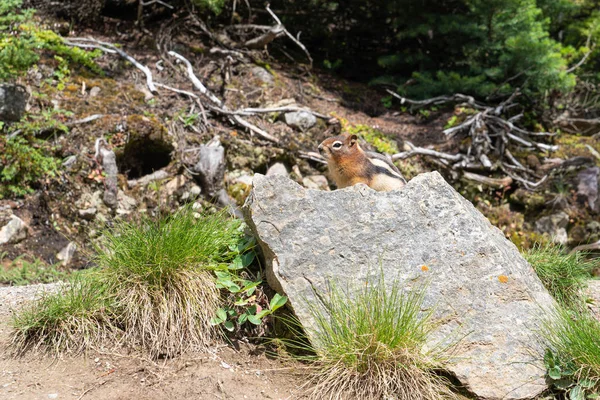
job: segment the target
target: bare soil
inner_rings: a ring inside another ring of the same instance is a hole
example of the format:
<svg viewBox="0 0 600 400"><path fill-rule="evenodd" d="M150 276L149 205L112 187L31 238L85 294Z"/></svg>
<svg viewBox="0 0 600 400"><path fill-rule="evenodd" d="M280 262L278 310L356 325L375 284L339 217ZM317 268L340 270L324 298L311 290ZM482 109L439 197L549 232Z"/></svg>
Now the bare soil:
<svg viewBox="0 0 600 400"><path fill-rule="evenodd" d="M238 350L224 344L216 344L211 353L191 353L169 360L152 361L136 355L124 355L102 350L88 352L80 355L55 357L41 354L30 354L23 357L13 357L8 350L10 342L10 308L23 306L40 289L55 290L56 284L44 285L34 285L20 288L10 287L0 288L0 347L2 351L0 358L0 398L25 400L42 399L189 399L301 399L301 378L298 374L302 369L302 365L268 358L260 346L241 344Z"/></svg>

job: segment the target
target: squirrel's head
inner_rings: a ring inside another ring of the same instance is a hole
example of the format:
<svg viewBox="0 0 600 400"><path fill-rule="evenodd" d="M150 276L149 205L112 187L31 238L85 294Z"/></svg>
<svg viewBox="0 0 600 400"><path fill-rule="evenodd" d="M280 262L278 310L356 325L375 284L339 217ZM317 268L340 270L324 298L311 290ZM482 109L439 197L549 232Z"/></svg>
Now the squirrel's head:
<svg viewBox="0 0 600 400"><path fill-rule="evenodd" d="M333 159L338 159L344 156L350 155L360 148L357 141L357 136L345 133L343 134L329 138L323 141L318 147L319 152L328 160Z"/></svg>

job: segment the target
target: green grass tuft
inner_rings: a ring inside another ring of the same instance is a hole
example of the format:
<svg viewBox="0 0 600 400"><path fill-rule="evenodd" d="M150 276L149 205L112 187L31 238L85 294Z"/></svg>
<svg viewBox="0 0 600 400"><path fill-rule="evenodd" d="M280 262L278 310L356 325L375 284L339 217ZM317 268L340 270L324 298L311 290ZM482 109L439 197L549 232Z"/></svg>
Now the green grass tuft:
<svg viewBox="0 0 600 400"><path fill-rule="evenodd" d="M524 254L525 258L531 264L544 285L554 298L560 303L566 306L571 307L579 306L583 305L582 292L587 286L587 281L592 277L591 273L594 268L598 266L598 261L590 260L585 260L585 254L580 253L566 254L560 246L550 245L541 246L537 245Z"/></svg>
<svg viewBox="0 0 600 400"><path fill-rule="evenodd" d="M600 322L586 310L572 310L565 307L559 307L557 311L544 321L542 335L548 346L545 358L545 362L549 378L556 388L569 394L570 399L586 399L585 394L600 393Z"/></svg>
<svg viewBox="0 0 600 400"><path fill-rule="evenodd" d="M105 294L105 289L96 279L94 274L90 272L73 276L70 283L64 285L57 293L44 293L38 300L27 305L13 316L13 322L12 343L17 354L21 354L29 350L35 350L42 347L59 352L78 352L101 342L108 337L113 337L116 330L112 323L112 305L109 298Z"/></svg>
<svg viewBox="0 0 600 400"><path fill-rule="evenodd" d="M213 270L226 267L238 253L233 250L241 239L240 222L221 214L197 216L189 206L173 214L162 217L155 221L146 217L136 223L120 222L112 229L105 231L97 246L96 263L99 269L93 274L86 274L71 283L68 293L47 296L15 318L16 344L23 349L33 342L37 346L44 344L59 350L80 350L93 344L98 344L109 335L127 345L141 348L152 357L172 356L189 348L206 348L217 332L210 322L220 304L220 296ZM79 347L69 345L79 334L87 338Z"/></svg>
<svg viewBox="0 0 600 400"><path fill-rule="evenodd" d="M417 289L409 293L403 292L397 281L387 287L381 277L377 282L367 284L350 296L351 290L344 291L335 286L331 286L326 296L324 308L317 305L309 305L315 324L310 335L314 356L307 357L315 366L311 382L310 397L314 399L328 399L349 398L372 399L390 398L411 400L454 398L444 379L433 372L441 365L442 355L440 350L425 350L425 342L433 326L431 322L431 312L421 312L424 293L424 289Z"/></svg>

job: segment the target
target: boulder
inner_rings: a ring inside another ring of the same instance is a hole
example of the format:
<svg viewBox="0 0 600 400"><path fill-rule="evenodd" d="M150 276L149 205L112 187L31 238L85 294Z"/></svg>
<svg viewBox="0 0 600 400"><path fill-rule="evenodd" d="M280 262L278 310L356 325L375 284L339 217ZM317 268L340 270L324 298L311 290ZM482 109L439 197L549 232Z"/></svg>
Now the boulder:
<svg viewBox="0 0 600 400"><path fill-rule="evenodd" d="M0 245L9 244L14 244L19 242L27 238L28 228L24 221L18 217L13 214L10 219L0 230Z"/></svg>
<svg viewBox="0 0 600 400"><path fill-rule="evenodd" d="M305 111L296 111L294 112L289 112L284 114L284 119L286 124L298 130L305 131L309 129L314 126L317 122L316 117L312 113Z"/></svg>
<svg viewBox="0 0 600 400"><path fill-rule="evenodd" d="M29 95L24 86L13 84L0 84L0 121L19 121L25 112L27 102Z"/></svg>
<svg viewBox="0 0 600 400"><path fill-rule="evenodd" d="M469 390L481 399L530 399L546 389L543 355L544 347L539 341L536 329L544 312L555 308L555 303L533 270L510 241L437 173L433 172L416 176L401 191L377 192L362 184L331 192L306 189L285 177L255 175L253 190L244 208L246 220L256 236L265 258L268 281L275 290L288 296L290 305L310 336L310 327L314 326L306 302L319 304L317 297L325 293L328 281L339 286L362 284L383 272L388 282L397 279L409 289L419 282L428 282L424 308L435 307L436 328L428 340L428 345L455 344L447 369Z"/></svg>

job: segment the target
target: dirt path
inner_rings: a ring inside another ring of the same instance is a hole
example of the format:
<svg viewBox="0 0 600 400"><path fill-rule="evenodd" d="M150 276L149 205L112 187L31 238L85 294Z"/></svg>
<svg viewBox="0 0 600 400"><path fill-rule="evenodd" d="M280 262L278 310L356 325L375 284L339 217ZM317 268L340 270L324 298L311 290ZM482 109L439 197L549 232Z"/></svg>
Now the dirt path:
<svg viewBox="0 0 600 400"><path fill-rule="evenodd" d="M10 327L10 308L18 307L33 297L37 291L44 289L56 289L54 285L34 285L20 288L0 288L0 347L2 351L0 358L0 398L25 400L34 399L100 399L104 400L117 399L287 399L298 398L300 379L293 374L293 366L285 365L281 361L268 359L265 355L256 355L257 348L246 347L236 351L229 347L219 346L213 354L188 354L177 359L155 363L139 358L99 352L91 352L78 356L66 356L59 359L37 355L31 355L15 359L8 354L6 347L9 341Z"/></svg>

